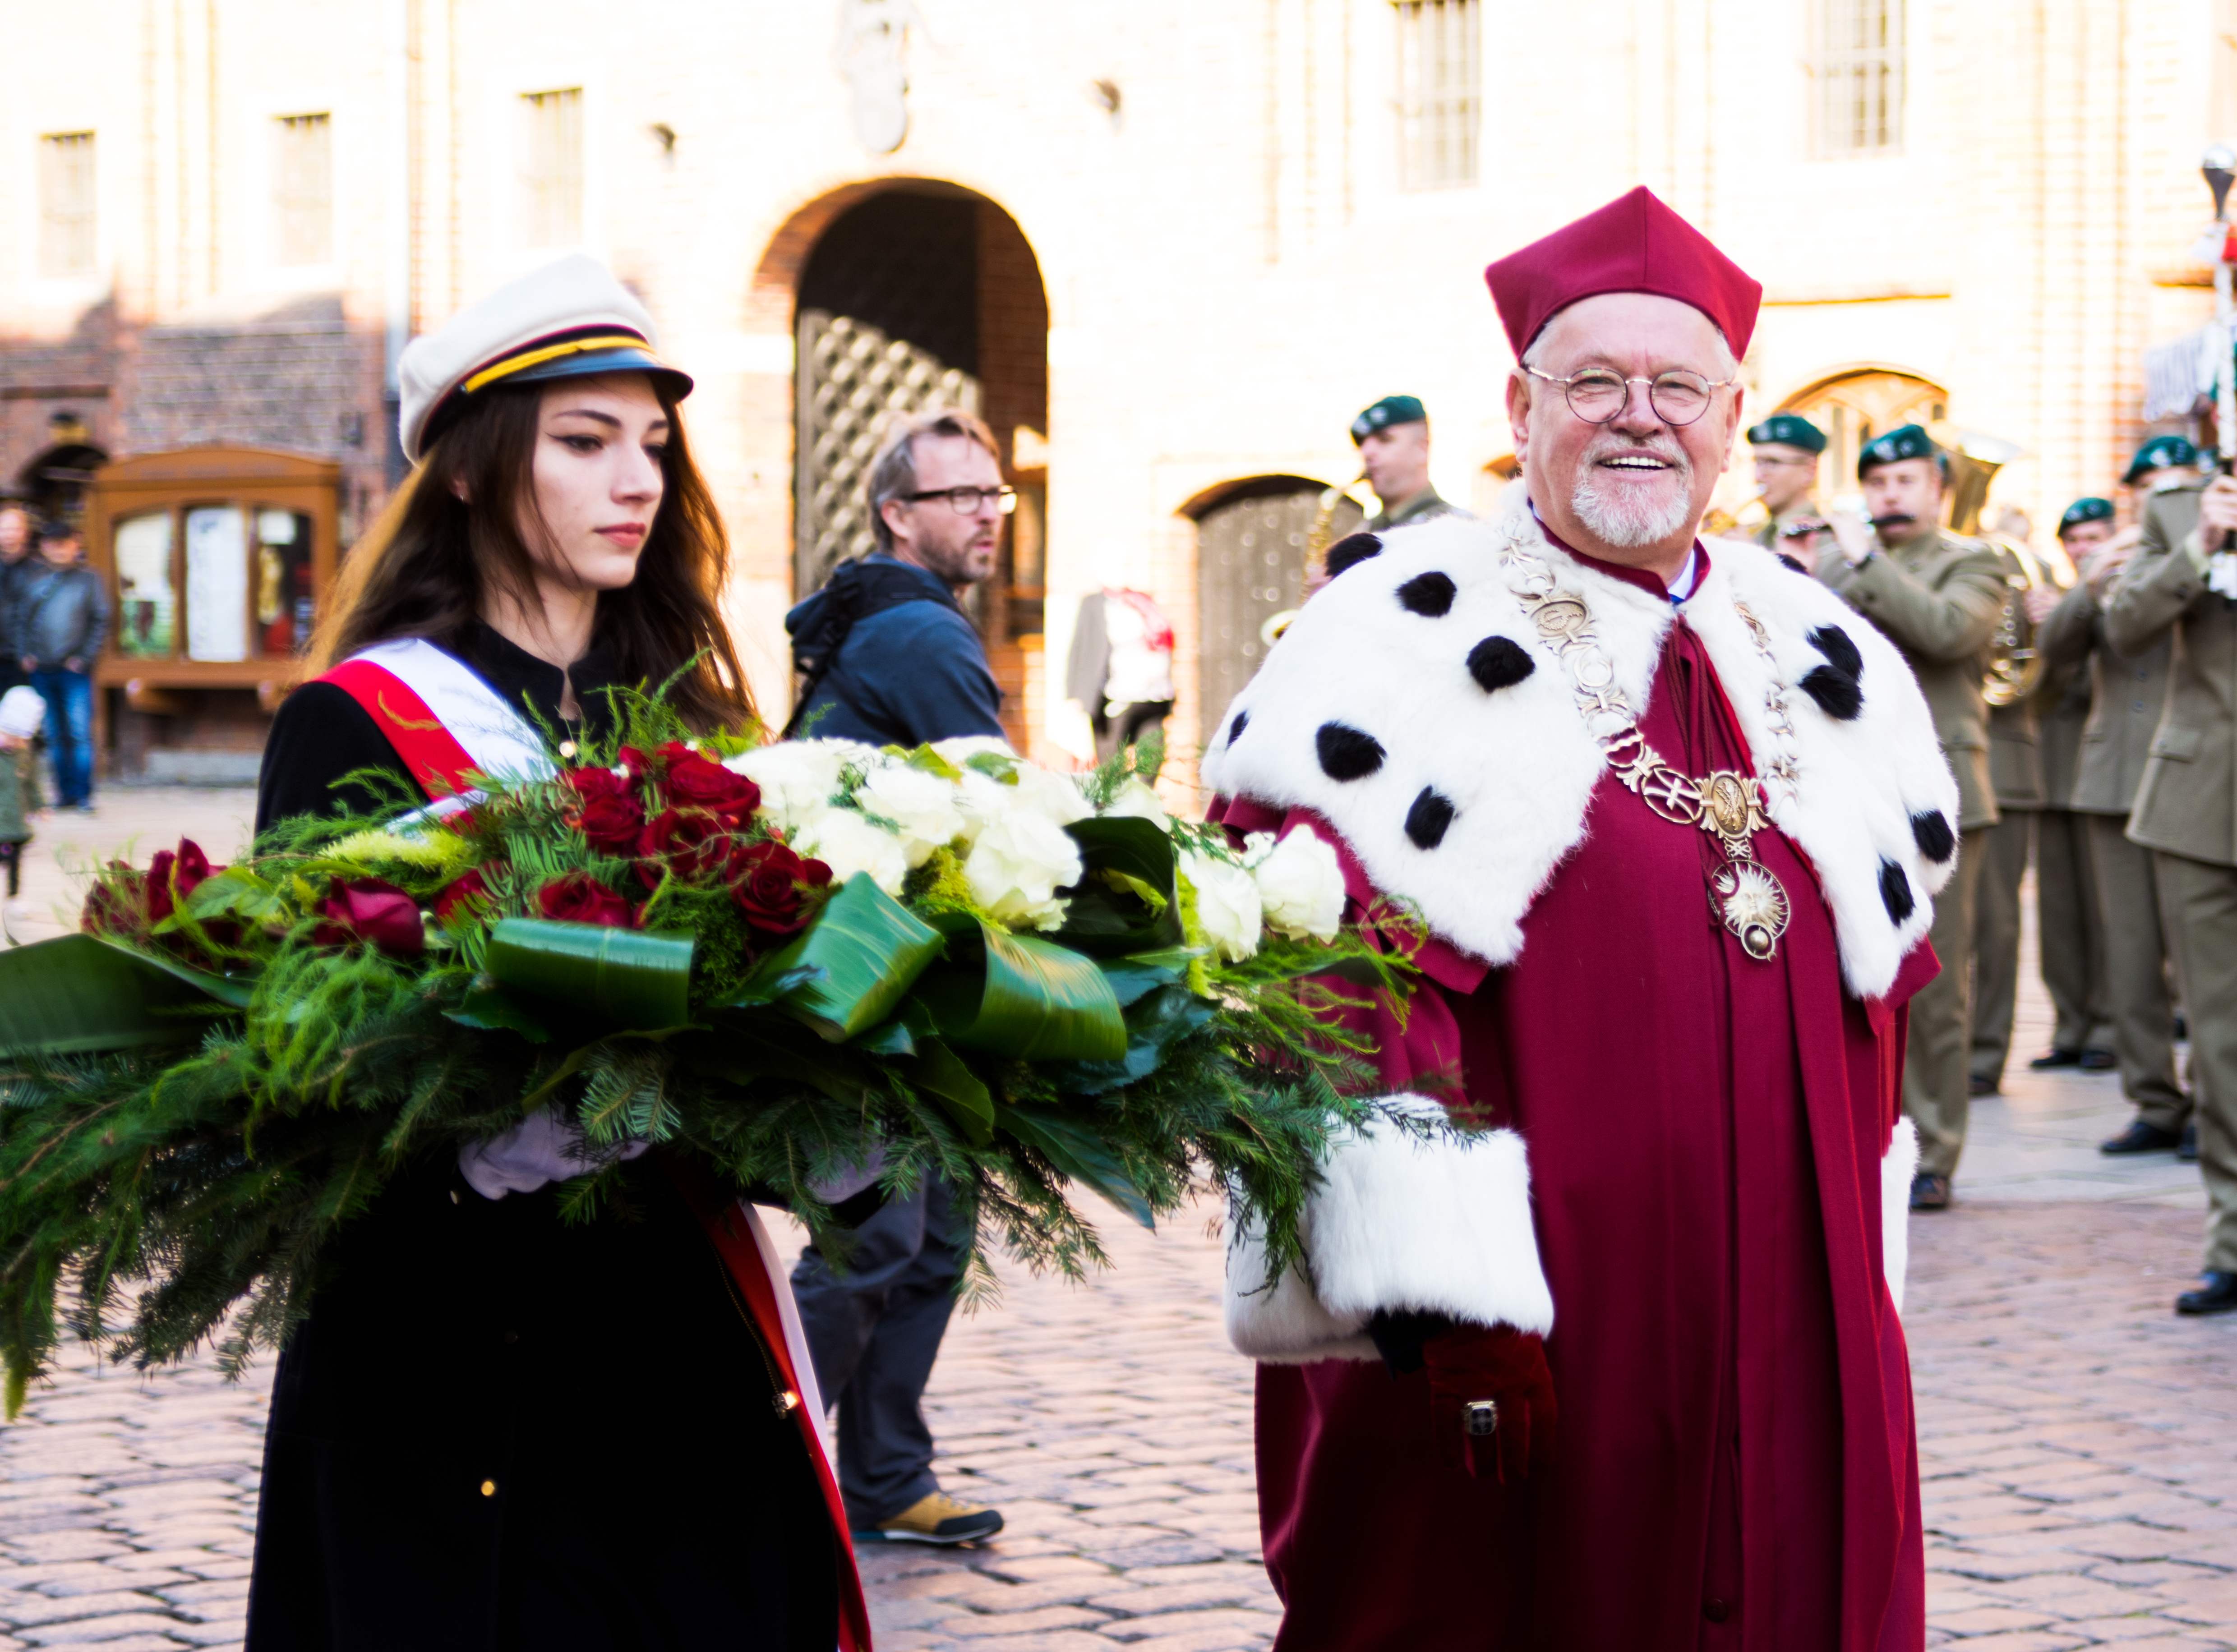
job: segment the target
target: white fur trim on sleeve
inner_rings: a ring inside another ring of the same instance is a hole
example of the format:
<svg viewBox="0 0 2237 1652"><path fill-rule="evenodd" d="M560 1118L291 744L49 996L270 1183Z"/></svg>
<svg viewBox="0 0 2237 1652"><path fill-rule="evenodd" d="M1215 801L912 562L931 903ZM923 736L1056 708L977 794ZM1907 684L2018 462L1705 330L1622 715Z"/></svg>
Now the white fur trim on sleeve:
<svg viewBox="0 0 2237 1652"><path fill-rule="evenodd" d="M1908 1260L1908 1222L1910 1186L1918 1164L1919 1150L1913 1122L1908 1118L1898 1119L1882 1166L1884 1274L1891 1300L1899 1316L1904 1308Z"/></svg>
<svg viewBox="0 0 2237 1652"><path fill-rule="evenodd" d="M1295 1267L1270 1286L1259 1237L1238 1224L1230 1241L1225 1297L1228 1334L1240 1353L1272 1363L1376 1356L1363 1328L1378 1311L1436 1312L1464 1323L1508 1326L1542 1334L1552 1330L1554 1307L1541 1263L1530 1212L1527 1158L1522 1138L1509 1129L1459 1136L1442 1131L1424 1135L1379 1119L1335 1145L1303 1221L1303 1273ZM1444 1109L1429 1098L1403 1094L1386 1099L1394 1110L1442 1122Z"/></svg>

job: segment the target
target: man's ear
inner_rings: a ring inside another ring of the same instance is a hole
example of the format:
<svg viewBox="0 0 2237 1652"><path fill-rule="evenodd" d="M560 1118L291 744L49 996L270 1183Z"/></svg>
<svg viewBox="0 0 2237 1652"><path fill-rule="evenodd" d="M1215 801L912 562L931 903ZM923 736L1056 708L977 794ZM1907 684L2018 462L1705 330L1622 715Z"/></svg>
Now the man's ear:
<svg viewBox="0 0 2237 1652"><path fill-rule="evenodd" d="M1528 423L1531 406L1531 386L1521 371L1510 372L1506 391L1506 401L1515 459L1520 464L1527 464L1528 440Z"/></svg>
<svg viewBox="0 0 2237 1652"><path fill-rule="evenodd" d="M1725 442L1723 463L1720 466L1720 474L1732 469L1736 451L1736 438L1743 425L1743 406L1745 392L1741 386L1735 385Z"/></svg>
<svg viewBox="0 0 2237 1652"><path fill-rule="evenodd" d="M879 509L881 517L896 541L905 536L903 532L906 523L904 502L897 499L888 499L881 503Z"/></svg>

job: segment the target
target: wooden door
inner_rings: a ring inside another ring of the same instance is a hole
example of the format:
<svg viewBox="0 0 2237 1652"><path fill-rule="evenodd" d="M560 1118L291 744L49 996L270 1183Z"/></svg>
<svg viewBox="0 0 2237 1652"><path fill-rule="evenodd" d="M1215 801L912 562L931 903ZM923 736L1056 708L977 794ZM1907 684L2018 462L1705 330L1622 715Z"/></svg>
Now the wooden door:
<svg viewBox="0 0 2237 1652"><path fill-rule="evenodd" d="M1299 477L1274 477L1246 484L1198 515L1200 740L1207 744L1224 721L1231 701L1255 674L1268 650L1262 630L1274 615L1298 606L1303 598L1307 539L1315 522L1323 484ZM1357 523L1357 508L1344 501L1345 517L1330 523L1338 538Z"/></svg>

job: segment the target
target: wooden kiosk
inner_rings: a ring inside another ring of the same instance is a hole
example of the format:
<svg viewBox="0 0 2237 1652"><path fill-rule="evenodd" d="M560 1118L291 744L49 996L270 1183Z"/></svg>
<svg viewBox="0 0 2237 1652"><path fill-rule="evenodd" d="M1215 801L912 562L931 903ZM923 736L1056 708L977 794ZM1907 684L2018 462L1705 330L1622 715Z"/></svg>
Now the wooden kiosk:
<svg viewBox="0 0 2237 1652"><path fill-rule="evenodd" d="M141 773L157 751L209 754L211 773L252 767L274 708L293 682L338 563L339 464L264 449L212 444L115 460L96 472L88 494L84 528L89 558L107 582L113 609L110 640L95 670L96 742L113 773Z"/></svg>

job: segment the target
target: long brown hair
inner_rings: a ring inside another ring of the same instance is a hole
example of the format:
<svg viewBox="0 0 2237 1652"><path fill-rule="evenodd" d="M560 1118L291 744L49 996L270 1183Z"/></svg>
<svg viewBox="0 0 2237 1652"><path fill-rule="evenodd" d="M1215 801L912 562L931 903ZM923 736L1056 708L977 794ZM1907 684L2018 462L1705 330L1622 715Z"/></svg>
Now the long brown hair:
<svg viewBox="0 0 2237 1652"><path fill-rule="evenodd" d="M311 645L307 671L314 675L373 643L416 635L450 648L480 615L486 593L503 592L532 611L538 604L535 559L518 524L534 514L532 471L544 385L489 390L473 397L365 533L345 564ZM689 453L674 398L655 383L670 427L662 461L666 487L630 586L599 595L594 638L613 655L620 680L655 687L683 670L670 690L671 702L686 721L701 729L741 724L755 716L749 689L718 606L729 559L727 535L709 490Z"/></svg>

